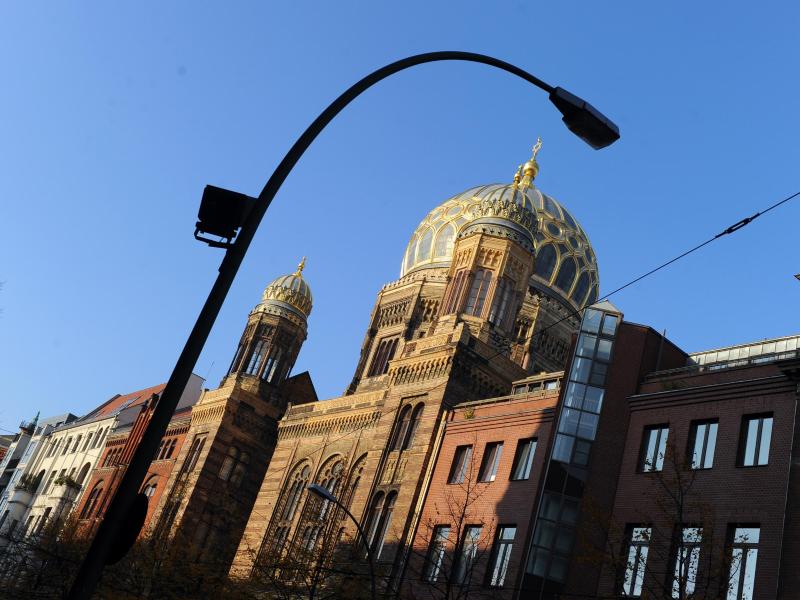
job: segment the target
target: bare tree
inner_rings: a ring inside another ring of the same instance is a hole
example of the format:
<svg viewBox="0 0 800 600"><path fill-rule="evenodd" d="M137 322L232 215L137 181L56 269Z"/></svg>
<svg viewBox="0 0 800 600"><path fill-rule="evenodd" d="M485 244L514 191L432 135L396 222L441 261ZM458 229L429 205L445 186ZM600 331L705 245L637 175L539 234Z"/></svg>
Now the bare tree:
<svg viewBox="0 0 800 600"><path fill-rule="evenodd" d="M713 505L704 500L695 485L698 471L695 457L682 456L673 443L669 443L661 450L643 460L642 469L650 484L646 499L647 509L638 511L640 525L633 526L622 524L592 504L591 497L584 498L582 509L587 526L579 535L584 553L576 558L582 562L601 565L613 575L619 595L655 599L675 600L726 599L730 589L738 583L743 559L732 553L726 538L727 532L715 531L716 513ZM601 548L593 542L597 539L606 540ZM601 535L595 535L599 527Z"/></svg>
<svg viewBox="0 0 800 600"><path fill-rule="evenodd" d="M484 514L479 508L481 498L487 488L478 481L479 467L471 450L478 445L473 442L467 457L462 457L455 467L442 501L433 503L433 511L420 522L417 537L419 543L411 548L404 590L409 597L425 597L444 600L464 600L496 597L497 592L487 587L488 578L481 576L481 566L488 562L495 530L493 514ZM503 572L503 577L508 580L513 579L512 574Z"/></svg>

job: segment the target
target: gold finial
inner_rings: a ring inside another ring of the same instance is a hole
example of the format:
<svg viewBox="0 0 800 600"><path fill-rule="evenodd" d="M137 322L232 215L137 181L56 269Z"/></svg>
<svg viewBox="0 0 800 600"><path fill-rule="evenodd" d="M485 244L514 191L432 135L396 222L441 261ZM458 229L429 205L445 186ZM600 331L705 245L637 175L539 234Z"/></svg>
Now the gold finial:
<svg viewBox="0 0 800 600"><path fill-rule="evenodd" d="M522 176L522 172L523 166L520 164L514 176L513 181L514 188L516 188L520 182Z"/></svg>
<svg viewBox="0 0 800 600"><path fill-rule="evenodd" d="M298 265L297 269L294 275L299 276L301 276L306 262L306 257L303 257L301 261Z"/></svg>
<svg viewBox="0 0 800 600"><path fill-rule="evenodd" d="M542 142L540 137L537 137L537 141L532 150L532 156L530 160L526 162L523 168L523 175L521 185L522 190L526 190L538 174L539 168L536 158L542 146Z"/></svg>

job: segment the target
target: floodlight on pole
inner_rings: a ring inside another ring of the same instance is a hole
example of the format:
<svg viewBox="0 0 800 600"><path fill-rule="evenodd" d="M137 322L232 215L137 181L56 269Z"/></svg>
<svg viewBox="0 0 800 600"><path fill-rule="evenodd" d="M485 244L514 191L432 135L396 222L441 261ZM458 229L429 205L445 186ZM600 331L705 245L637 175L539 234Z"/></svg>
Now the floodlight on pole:
<svg viewBox="0 0 800 600"><path fill-rule="evenodd" d="M195 236L202 241L226 250L219 268L219 274L187 340L148 424L99 526L67 596L68 600L88 600L93 593L124 523L135 509L135 499L173 414L256 231L277 192L295 165L322 130L353 100L375 84L396 73L421 64L443 61L464 61L484 64L511 73L547 92L552 102L562 113L565 124L579 137L595 149L608 146L619 138L619 131L614 123L581 98L550 85L519 67L487 55L458 51L443 51L414 55L377 69L347 89L318 116L296 141L279 164L257 198L209 186L204 193L199 219L195 228ZM217 240L201 237L203 233L217 236Z"/></svg>

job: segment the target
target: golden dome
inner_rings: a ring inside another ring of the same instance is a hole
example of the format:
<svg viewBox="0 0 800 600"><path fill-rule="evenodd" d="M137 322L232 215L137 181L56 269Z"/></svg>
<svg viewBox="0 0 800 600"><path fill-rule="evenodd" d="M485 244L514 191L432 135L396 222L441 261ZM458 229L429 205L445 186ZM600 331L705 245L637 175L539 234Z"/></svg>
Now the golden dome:
<svg viewBox="0 0 800 600"><path fill-rule="evenodd" d="M456 236L462 229L480 217L476 209L488 201L513 199L517 204L532 211L536 220L531 229L535 251L535 271L530 283L554 292L578 308L594 303L598 296L599 278L596 258L587 235L571 214L553 198L544 194L529 181L526 187L518 183L485 185L469 189L447 200L429 213L416 229L407 246L401 267L401 276L423 269L450 266ZM526 165L522 171L527 167L532 170L532 165ZM535 158L528 161L535 164Z"/></svg>
<svg viewBox="0 0 800 600"><path fill-rule="evenodd" d="M302 276L302 272L305 265L305 256L294 273L277 278L267 286L262 296L262 300L257 308L264 308L268 307L287 310L297 314L305 319L310 315L313 301L310 288Z"/></svg>

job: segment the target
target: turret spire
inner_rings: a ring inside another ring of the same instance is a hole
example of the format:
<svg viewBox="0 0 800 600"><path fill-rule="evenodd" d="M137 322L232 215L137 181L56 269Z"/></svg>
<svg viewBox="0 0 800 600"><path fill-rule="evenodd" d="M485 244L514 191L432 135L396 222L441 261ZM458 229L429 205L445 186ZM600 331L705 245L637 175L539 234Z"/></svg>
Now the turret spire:
<svg viewBox="0 0 800 600"><path fill-rule="evenodd" d="M536 159L537 155L540 150L542 145L542 140L538 136L537 141L532 150L532 156L530 160L526 162L522 169L523 174L520 186L523 191L529 188L535 178L538 174L539 168L538 163Z"/></svg>
<svg viewBox="0 0 800 600"><path fill-rule="evenodd" d="M298 265L297 269L294 275L299 276L301 276L306 262L306 257L304 256L301 261Z"/></svg>

